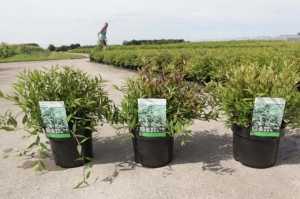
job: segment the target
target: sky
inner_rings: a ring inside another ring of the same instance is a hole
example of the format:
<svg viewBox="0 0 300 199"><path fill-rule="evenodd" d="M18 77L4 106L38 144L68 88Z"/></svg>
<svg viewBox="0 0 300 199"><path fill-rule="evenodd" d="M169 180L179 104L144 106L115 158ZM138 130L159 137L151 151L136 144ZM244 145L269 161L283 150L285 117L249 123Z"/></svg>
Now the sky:
<svg viewBox="0 0 300 199"><path fill-rule="evenodd" d="M95 44L97 40L97 33L106 21L110 24L107 35L109 43L114 44L122 43L124 40L141 39L160 39L164 38L175 39L183 39L191 41L216 40L243 38L251 38L261 36L277 36L283 34L295 34L300 31L300 0L185 0L101 0L86 0L82 1L74 0L0 0L0 42L14 43L35 42L43 46L47 46L50 44L60 45L74 43L87 44Z"/></svg>

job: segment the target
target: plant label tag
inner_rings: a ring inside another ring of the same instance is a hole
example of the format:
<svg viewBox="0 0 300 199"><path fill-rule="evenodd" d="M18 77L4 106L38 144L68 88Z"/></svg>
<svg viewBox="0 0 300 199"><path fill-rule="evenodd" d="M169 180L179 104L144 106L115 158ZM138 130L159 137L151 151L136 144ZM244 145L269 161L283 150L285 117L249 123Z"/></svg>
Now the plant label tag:
<svg viewBox="0 0 300 199"><path fill-rule="evenodd" d="M252 123L252 129L250 134L251 136L266 137L279 137L280 135L280 131L282 123L284 112L286 102L284 99L280 98L258 97L255 100L255 104L253 112Z"/></svg>
<svg viewBox="0 0 300 199"><path fill-rule="evenodd" d="M71 136L68 125L66 112L65 108L64 103L63 101L40 101L39 104L44 125L46 130L46 134L48 138L70 138Z"/></svg>
<svg viewBox="0 0 300 199"><path fill-rule="evenodd" d="M141 136L148 137L166 137L166 99L160 99L149 98L145 99L138 99L138 115L140 127L139 135Z"/></svg>

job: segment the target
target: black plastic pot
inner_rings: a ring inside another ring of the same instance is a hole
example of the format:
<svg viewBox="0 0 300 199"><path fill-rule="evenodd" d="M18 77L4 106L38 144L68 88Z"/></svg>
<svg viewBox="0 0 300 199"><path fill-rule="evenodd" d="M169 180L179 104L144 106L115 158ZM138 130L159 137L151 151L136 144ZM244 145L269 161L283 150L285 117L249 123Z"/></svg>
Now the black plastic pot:
<svg viewBox="0 0 300 199"><path fill-rule="evenodd" d="M132 139L134 151L135 162L140 163L145 167L155 168L164 166L171 162L173 158L173 149L174 141L173 137L168 136L166 137L143 137L138 135L137 131L133 132L134 137Z"/></svg>
<svg viewBox="0 0 300 199"><path fill-rule="evenodd" d="M87 158L83 159L85 160L80 159L80 154L78 153L77 146L78 145L76 140L74 137L66 139L54 139L50 138L50 143L52 151L56 165L60 166L64 168L70 168L82 166L84 163L89 162L89 159L93 157L92 133L92 132L88 130L83 130L81 134L88 138L90 138L81 144L82 146L82 155ZM84 138L78 138L80 142Z"/></svg>
<svg viewBox="0 0 300 199"><path fill-rule="evenodd" d="M234 159L238 161L247 166L257 168L267 168L275 165L277 160L280 138L260 137L250 136L250 128L246 128L235 125L232 126L233 136L233 153Z"/></svg>

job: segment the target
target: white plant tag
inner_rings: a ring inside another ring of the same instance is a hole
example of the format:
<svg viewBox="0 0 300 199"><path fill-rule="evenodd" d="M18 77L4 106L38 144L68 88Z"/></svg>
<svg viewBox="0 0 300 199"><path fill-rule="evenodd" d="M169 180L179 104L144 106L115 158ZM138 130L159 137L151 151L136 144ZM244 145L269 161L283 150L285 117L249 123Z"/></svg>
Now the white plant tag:
<svg viewBox="0 0 300 199"><path fill-rule="evenodd" d="M39 104L41 112L41 117L42 115L44 125L45 125L47 137L52 138L70 138L71 136L68 125L65 107L63 101L40 101Z"/></svg>
<svg viewBox="0 0 300 199"><path fill-rule="evenodd" d="M265 137L279 137L280 135L280 130L282 123L284 112L286 102L284 99L280 98L258 97L255 100L255 102L252 120L252 127L251 134L252 136Z"/></svg>
<svg viewBox="0 0 300 199"><path fill-rule="evenodd" d="M138 99L138 115L140 126L140 136L149 137L165 137L166 135L166 99L160 99L149 98L145 99Z"/></svg>

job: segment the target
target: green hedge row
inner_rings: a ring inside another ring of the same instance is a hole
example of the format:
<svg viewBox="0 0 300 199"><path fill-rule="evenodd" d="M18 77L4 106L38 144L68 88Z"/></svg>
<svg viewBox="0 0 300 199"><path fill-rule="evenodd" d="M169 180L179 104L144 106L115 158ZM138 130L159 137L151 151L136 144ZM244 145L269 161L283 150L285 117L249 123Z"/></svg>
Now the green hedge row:
<svg viewBox="0 0 300 199"><path fill-rule="evenodd" d="M156 49L156 47L152 49L134 48L130 49L126 47L122 48L113 48L106 50L102 50L96 49L91 52L90 57L91 61L136 70L150 63L166 66L172 64L183 61L185 66L186 78L193 81L202 82L208 82L213 79L222 80L225 71L230 67L241 66L239 65L254 63L261 66L266 65L273 64L279 67L287 62L295 64L295 67L300 67L300 46L299 44L279 42L274 42L273 47L271 45L262 47L265 43L260 44L256 42L251 47L249 43L241 42L239 48L237 43L231 43L231 47L225 41L223 48L219 47L215 48L196 47L192 48L172 48L168 49L164 48L160 49ZM213 43L210 45L213 46L217 44ZM248 47L244 47L247 43ZM191 45L195 45L192 42Z"/></svg>
<svg viewBox="0 0 300 199"><path fill-rule="evenodd" d="M6 58L19 54L31 54L39 52L44 52L44 49L43 49L35 44L28 44L12 45L8 45L3 43L1 44L0 45L0 58Z"/></svg>

